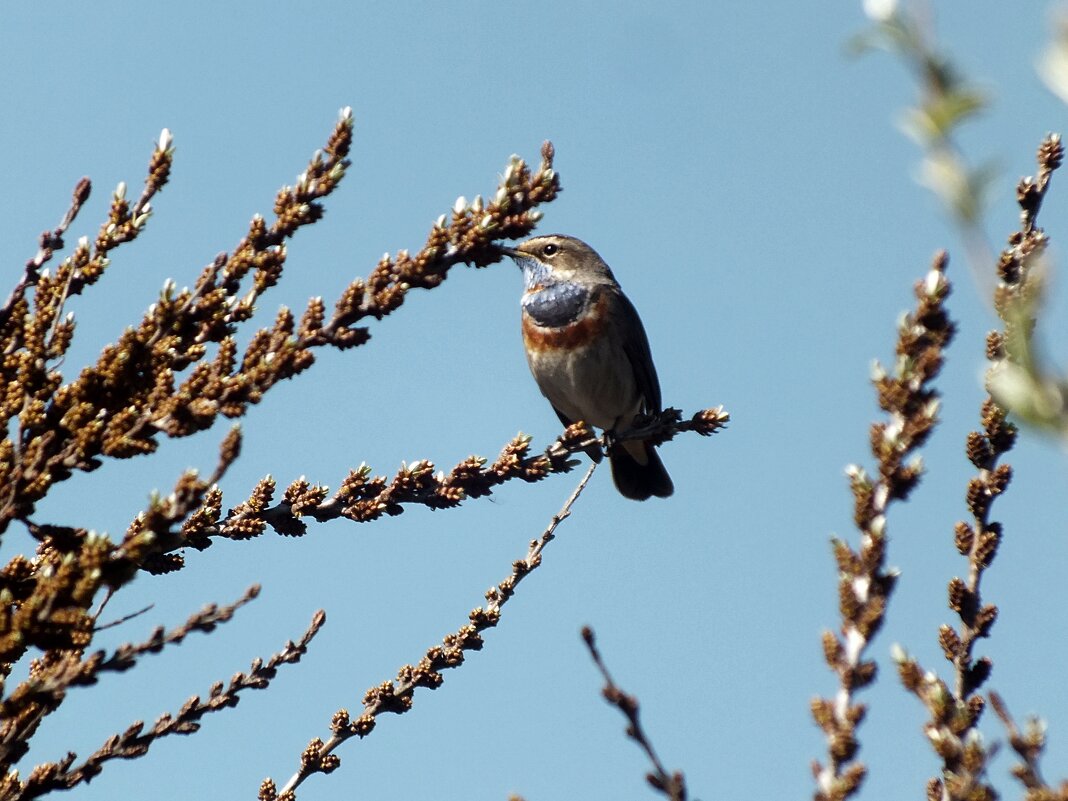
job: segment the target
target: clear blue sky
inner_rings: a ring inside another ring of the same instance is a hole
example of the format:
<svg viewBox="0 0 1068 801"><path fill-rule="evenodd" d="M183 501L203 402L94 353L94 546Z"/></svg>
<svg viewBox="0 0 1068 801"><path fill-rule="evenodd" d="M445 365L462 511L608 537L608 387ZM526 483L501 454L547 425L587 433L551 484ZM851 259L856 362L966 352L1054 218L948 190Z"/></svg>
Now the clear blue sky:
<svg viewBox="0 0 1068 801"><path fill-rule="evenodd" d="M300 798L483 799L643 798L645 762L608 706L577 632L590 623L621 685L641 698L645 722L667 766L684 770L696 798L805 797L813 790L808 766L826 747L807 710L811 696L835 689L820 653L819 632L837 622L832 533L854 538L844 466L867 459L867 427L877 412L867 380L871 358L891 359L895 322L937 247L951 250L952 314L961 326L942 380L945 420L923 454L931 471L909 504L892 510L890 562L903 571L886 626L871 650L883 670L860 736L871 771L866 798L917 797L938 763L920 734L925 710L899 687L887 654L895 641L944 672L936 627L949 619L944 585L966 567L952 547L952 524L964 514L964 438L979 414L984 333L994 322L966 267L958 239L932 196L913 179L919 153L894 122L915 93L905 70L885 54L849 59L843 43L867 24L858 3L673 2L606 7L590 3L325 3L311 5L247 3L9 3L0 14L1 253L11 283L35 248L38 232L57 223L79 176L91 176L96 191L71 233L92 235L119 180L138 186L160 128L174 132L177 162L146 235L120 252L102 284L70 305L80 323L71 372L140 315L168 277L188 285L217 252L234 247L253 213L269 214L277 187L293 181L345 105L357 119L352 169L322 221L292 243L284 283L265 297L263 315L337 292L387 251L419 247L431 222L460 195L491 194L511 152L535 161L542 139L554 140L564 191L540 229L585 238L605 256L644 318L667 403L689 411L724 403L734 423L711 441L684 435L662 450L677 489L670 501L635 504L618 497L603 470L478 653L403 717L385 717L370 738L345 744L340 771L305 783ZM176 625L207 601L228 602L259 581L263 596L210 637L196 636L91 691L78 691L42 729L25 764L91 750L138 717L150 721L300 634L316 608L326 607L329 621L305 660L230 711L207 718L201 734L159 742L150 758L111 765L77 799L164 797L253 798L263 777L286 780L309 738L328 735L329 718L458 626L547 523L579 476L513 486L454 511L414 510L379 523L314 525L306 538L217 544L174 576L140 578L111 604L107 618L156 602L154 610L99 639L104 645L143 638L157 624ZM491 456L520 429L547 444L560 427L526 371L518 329L519 272L507 263L482 271L461 269L374 328L372 343L353 352L323 354L313 372L280 387L246 418L244 454L222 486L232 506L267 472L284 484L302 475L332 487L364 460L386 475L416 457L447 467L472 453ZM984 587L1003 614L982 650L996 662L992 682L1019 716L1036 711L1049 720L1054 753L1045 763L1051 779L1068 771L1063 572L1067 554L1063 452L1027 435L1010 458L1017 480L994 508L1007 537ZM994 106L962 139L976 162L992 158L1002 171L988 220L997 242L1017 224L1011 191L1045 132L1064 125L1065 107L1043 88L1032 66L1052 27L1040 4L941 3L937 30L966 72L990 91ZM155 487L167 491L185 466L210 470L223 426L169 446L160 458L127 461L59 485L41 514L120 535ZM1044 216L1057 253L1064 253L1068 176L1057 176ZM1051 299L1048 343L1065 341L1063 279ZM1011 798L1008 748L995 760L993 776ZM33 547L23 531L10 531L0 556ZM991 715L987 736L1004 736Z"/></svg>

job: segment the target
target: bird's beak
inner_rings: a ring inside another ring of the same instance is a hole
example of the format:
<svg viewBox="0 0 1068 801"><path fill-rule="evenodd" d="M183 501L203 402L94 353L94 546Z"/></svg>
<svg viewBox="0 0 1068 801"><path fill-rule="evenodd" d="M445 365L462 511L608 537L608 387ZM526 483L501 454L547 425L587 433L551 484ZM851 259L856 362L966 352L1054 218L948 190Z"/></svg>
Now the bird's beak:
<svg viewBox="0 0 1068 801"><path fill-rule="evenodd" d="M507 256L508 256L514 259L517 258L521 258L525 256L522 252L512 248L496 245L497 249Z"/></svg>

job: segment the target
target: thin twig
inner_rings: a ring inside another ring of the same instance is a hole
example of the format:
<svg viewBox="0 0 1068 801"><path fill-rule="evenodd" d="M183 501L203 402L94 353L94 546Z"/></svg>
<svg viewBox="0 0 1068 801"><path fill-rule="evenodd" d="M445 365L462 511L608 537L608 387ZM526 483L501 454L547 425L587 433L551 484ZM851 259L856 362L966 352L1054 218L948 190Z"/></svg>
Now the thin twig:
<svg viewBox="0 0 1068 801"><path fill-rule="evenodd" d="M148 612L154 608L155 604L150 604L140 609L123 616L115 620L105 624L94 626L94 632L99 632L114 627L118 626L144 614Z"/></svg>
<svg viewBox="0 0 1068 801"><path fill-rule="evenodd" d="M60 223L53 231L47 231L41 234L39 250L26 264L23 275L0 309L0 327L6 324L16 303L23 295L27 287L35 283L42 268L52 257L56 250L63 247L62 237L91 193L91 184L88 178L83 177L76 185L73 191L72 201Z"/></svg>
<svg viewBox="0 0 1068 801"><path fill-rule="evenodd" d="M604 679L605 683L602 693L606 700L618 709L626 717L628 724L626 731L627 736L638 744L645 753L653 766L653 771L647 774L646 778L650 785L672 801L686 801L687 795L684 776L681 772L668 773L659 758L650 740L641 725L639 703L636 697L626 693L615 684L601 655L596 646L594 630L586 625L581 632L584 641L596 666Z"/></svg>
<svg viewBox="0 0 1068 801"><path fill-rule="evenodd" d="M1006 728L1010 744L1022 762L1010 768L1013 775L1027 790L1026 799L1049 799L1049 801L1061 801L1068 797L1068 782L1062 781L1059 787L1055 789L1045 780L1041 772L1040 763L1046 744L1046 723L1037 717L1029 717L1022 732L1015 722L1004 701L998 693L991 691L989 695L991 706Z"/></svg>

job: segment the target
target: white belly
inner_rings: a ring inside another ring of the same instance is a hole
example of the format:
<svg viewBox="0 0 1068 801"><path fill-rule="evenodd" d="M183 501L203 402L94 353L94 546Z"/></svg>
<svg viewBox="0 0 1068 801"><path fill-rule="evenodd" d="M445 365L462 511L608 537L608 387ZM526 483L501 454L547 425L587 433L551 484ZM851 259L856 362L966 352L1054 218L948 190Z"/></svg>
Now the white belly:
<svg viewBox="0 0 1068 801"><path fill-rule="evenodd" d="M642 403L628 357L620 346L609 338L601 337L574 350L550 349L528 352L528 363L542 393L559 412L571 420L582 420L599 428L609 430L627 428Z"/></svg>

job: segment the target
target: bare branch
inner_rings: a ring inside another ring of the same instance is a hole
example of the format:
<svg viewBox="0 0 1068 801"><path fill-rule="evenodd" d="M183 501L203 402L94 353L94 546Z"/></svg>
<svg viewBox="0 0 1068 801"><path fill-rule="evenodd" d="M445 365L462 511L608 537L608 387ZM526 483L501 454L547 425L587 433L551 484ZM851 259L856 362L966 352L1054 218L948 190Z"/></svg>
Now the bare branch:
<svg viewBox="0 0 1068 801"><path fill-rule="evenodd" d="M671 801L686 801L687 797L684 775L680 772L669 774L662 764L640 722L640 708L637 698L627 694L615 684L596 645L594 630L588 626L582 628L582 637L596 666L606 682L602 692L607 702L619 709L628 721L626 733L629 738L635 741L648 757L654 770L646 775L647 780L651 786Z"/></svg>

